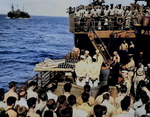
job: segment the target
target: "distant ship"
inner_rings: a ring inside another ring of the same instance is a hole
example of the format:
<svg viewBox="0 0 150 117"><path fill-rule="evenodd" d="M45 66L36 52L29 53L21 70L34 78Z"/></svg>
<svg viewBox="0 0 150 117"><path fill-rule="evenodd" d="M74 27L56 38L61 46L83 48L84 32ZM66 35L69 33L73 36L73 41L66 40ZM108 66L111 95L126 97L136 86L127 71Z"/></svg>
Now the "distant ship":
<svg viewBox="0 0 150 117"><path fill-rule="evenodd" d="M24 8L23 7L23 11L19 11L21 10L17 8L16 12L15 10L14 12L14 6L12 4L12 11L8 12L8 17L13 18L30 18L30 15L26 12L24 12Z"/></svg>

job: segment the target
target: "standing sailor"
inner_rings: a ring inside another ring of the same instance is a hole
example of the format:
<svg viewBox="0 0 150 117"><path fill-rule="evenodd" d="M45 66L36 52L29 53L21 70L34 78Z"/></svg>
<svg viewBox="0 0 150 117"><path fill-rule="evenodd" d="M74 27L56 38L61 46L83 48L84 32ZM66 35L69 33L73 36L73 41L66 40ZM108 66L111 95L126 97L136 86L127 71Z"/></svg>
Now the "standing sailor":
<svg viewBox="0 0 150 117"><path fill-rule="evenodd" d="M99 52L99 50L94 51L97 53L92 57L97 60L96 61L96 62L102 65L103 61L103 58Z"/></svg>
<svg viewBox="0 0 150 117"><path fill-rule="evenodd" d="M81 30L80 29L80 25L81 15L79 8L78 7L75 13L76 25L76 27L78 27L77 31Z"/></svg>
<svg viewBox="0 0 150 117"><path fill-rule="evenodd" d="M74 46L72 51L74 55L74 59L77 60L79 59L80 51L80 49L75 46Z"/></svg>
<svg viewBox="0 0 150 117"><path fill-rule="evenodd" d="M96 60L97 59L93 58L93 63L89 64L88 67L87 74L90 80L89 79L89 84L91 87L95 87L98 86L99 79L100 73L101 64L97 64Z"/></svg>
<svg viewBox="0 0 150 117"><path fill-rule="evenodd" d="M113 8L113 4L110 4L110 13L109 14L110 18L109 22L110 21L111 28L113 29L114 25L114 21L115 9Z"/></svg>
<svg viewBox="0 0 150 117"><path fill-rule="evenodd" d="M134 91L136 94L137 85L138 85L140 81L145 79L145 73L144 66L140 61L138 64L138 67L136 71L133 79L134 85Z"/></svg>
<svg viewBox="0 0 150 117"><path fill-rule="evenodd" d="M108 30L108 20L109 22L108 16L110 12L109 7L110 6L106 5L106 9L104 11L105 21L104 25L106 30L107 28Z"/></svg>
<svg viewBox="0 0 150 117"><path fill-rule="evenodd" d="M85 79L87 72L86 67L87 69L87 65L84 61L85 56L83 55L80 56L81 60L76 64L75 69L75 74L76 72L77 80L76 81L77 85L82 86L86 85L85 84L85 80L87 79Z"/></svg>
<svg viewBox="0 0 150 117"><path fill-rule="evenodd" d="M125 27L126 29L130 29L131 27L131 18L132 12L130 8L130 6L127 6L125 14L125 20L126 18Z"/></svg>
<svg viewBox="0 0 150 117"><path fill-rule="evenodd" d="M125 40L124 40L122 44L121 44L119 48L120 52L121 63L124 64L126 64L128 61L128 45Z"/></svg>
<svg viewBox="0 0 150 117"><path fill-rule="evenodd" d="M92 59L90 55L89 56L89 52L90 51L86 50L84 55L85 57L85 59L84 60L86 64L88 64L92 63Z"/></svg>
<svg viewBox="0 0 150 117"><path fill-rule="evenodd" d="M122 8L121 7L121 3L120 5L119 3L118 8L117 16L122 16L123 17L124 16L124 12Z"/></svg>

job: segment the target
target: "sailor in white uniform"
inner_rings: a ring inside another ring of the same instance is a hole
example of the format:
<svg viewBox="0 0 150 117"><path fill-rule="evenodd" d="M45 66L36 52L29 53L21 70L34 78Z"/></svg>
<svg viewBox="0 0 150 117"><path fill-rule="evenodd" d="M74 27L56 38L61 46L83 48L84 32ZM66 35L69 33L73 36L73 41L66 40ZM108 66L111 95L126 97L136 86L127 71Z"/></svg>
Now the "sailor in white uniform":
<svg viewBox="0 0 150 117"><path fill-rule="evenodd" d="M87 49L84 54L85 58L84 60L86 64L88 64L92 63L92 59L90 55L89 56L89 51Z"/></svg>
<svg viewBox="0 0 150 117"><path fill-rule="evenodd" d="M103 61L103 57L102 56L99 52L99 50L94 51L97 53L92 57L97 60L95 61L101 65L102 65Z"/></svg>
<svg viewBox="0 0 150 117"><path fill-rule="evenodd" d="M109 22L110 20L111 29L113 29L114 25L114 19L115 21L114 17L115 13L115 9L113 8L113 4L110 4L110 11L109 15L110 17Z"/></svg>
<svg viewBox="0 0 150 117"><path fill-rule="evenodd" d="M85 56L83 55L80 56L81 60L76 64L75 68L75 72L77 77L76 83L78 83L76 84L80 86L84 86L86 81L86 78L85 80L87 73L87 65L84 61Z"/></svg>
<svg viewBox="0 0 150 117"><path fill-rule="evenodd" d="M121 4L118 5L119 7L117 11L117 16L122 16L123 17L124 16L124 12L122 8L121 9Z"/></svg>
<svg viewBox="0 0 150 117"><path fill-rule="evenodd" d="M78 8L75 13L76 23L76 24L78 28L80 26L81 14L80 10Z"/></svg>
<svg viewBox="0 0 150 117"><path fill-rule="evenodd" d="M136 94L137 85L138 85L140 81L145 79L145 74L144 65L142 63L138 63L138 67L136 71L133 79L134 85L134 91Z"/></svg>
<svg viewBox="0 0 150 117"><path fill-rule="evenodd" d="M113 8L113 4L110 4L110 16L114 16L115 14L115 9Z"/></svg>
<svg viewBox="0 0 150 117"><path fill-rule="evenodd" d="M126 21L125 24L125 28L129 28L130 30L131 26L131 19L132 11L130 10L130 6L129 5L126 9L125 14Z"/></svg>
<svg viewBox="0 0 150 117"><path fill-rule="evenodd" d="M98 86L99 79L100 73L100 71L101 65L97 63L95 58L93 58L93 63L89 64L88 65L87 76L88 74L89 80L89 84L91 87L95 87Z"/></svg>
<svg viewBox="0 0 150 117"><path fill-rule="evenodd" d="M105 21L104 26L107 26L108 24L108 16L110 12L109 7L110 6L106 5L106 9L104 11Z"/></svg>

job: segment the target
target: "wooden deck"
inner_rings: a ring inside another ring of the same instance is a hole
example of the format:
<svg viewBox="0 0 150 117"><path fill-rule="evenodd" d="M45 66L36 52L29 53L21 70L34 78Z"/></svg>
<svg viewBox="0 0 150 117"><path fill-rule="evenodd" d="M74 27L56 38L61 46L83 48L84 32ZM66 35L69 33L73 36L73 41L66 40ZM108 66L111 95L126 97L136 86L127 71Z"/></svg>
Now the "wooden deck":
<svg viewBox="0 0 150 117"><path fill-rule="evenodd" d="M105 30L107 31L104 30L102 31L95 31L98 35L99 37L104 38L110 38L110 35L113 34L114 36L114 38L136 38L136 36L134 32L134 30L127 30L129 31L121 30L114 30L116 31L108 30L109 31ZM88 34L93 32L76 32L73 34ZM91 35L95 36L94 33Z"/></svg>

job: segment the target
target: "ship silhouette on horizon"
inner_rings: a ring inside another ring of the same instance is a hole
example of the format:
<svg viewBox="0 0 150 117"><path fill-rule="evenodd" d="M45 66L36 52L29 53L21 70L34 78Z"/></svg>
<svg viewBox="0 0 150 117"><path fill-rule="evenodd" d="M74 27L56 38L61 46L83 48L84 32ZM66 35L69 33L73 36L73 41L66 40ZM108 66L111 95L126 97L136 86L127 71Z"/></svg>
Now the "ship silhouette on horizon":
<svg viewBox="0 0 150 117"><path fill-rule="evenodd" d="M24 12L24 7L22 12L21 10L17 8L16 12L14 9L13 3L12 5L12 9L9 13L8 11L8 17L12 18L10 19L15 18L30 18L30 15L26 12ZM18 5L17 6L18 8Z"/></svg>

